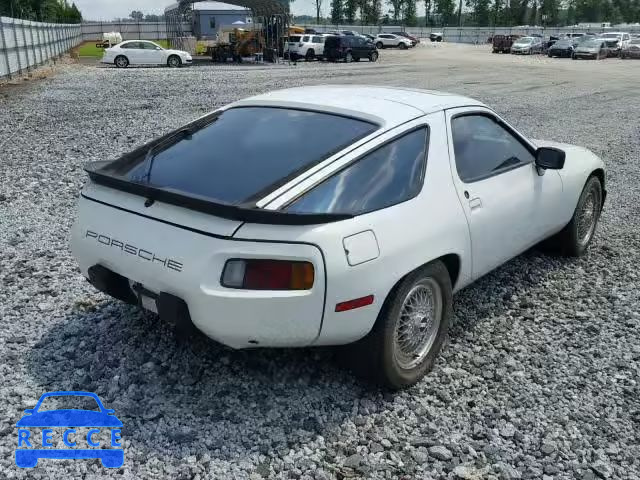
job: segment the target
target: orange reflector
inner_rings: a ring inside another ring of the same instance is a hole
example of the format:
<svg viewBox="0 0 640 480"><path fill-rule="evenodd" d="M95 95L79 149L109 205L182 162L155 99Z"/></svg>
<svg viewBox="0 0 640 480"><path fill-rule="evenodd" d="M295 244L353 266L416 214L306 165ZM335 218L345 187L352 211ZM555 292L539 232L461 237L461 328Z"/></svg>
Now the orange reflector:
<svg viewBox="0 0 640 480"><path fill-rule="evenodd" d="M335 312L342 312L362 307L372 304L374 300L374 296L372 295L367 296L351 300L344 302L338 303L335 308Z"/></svg>

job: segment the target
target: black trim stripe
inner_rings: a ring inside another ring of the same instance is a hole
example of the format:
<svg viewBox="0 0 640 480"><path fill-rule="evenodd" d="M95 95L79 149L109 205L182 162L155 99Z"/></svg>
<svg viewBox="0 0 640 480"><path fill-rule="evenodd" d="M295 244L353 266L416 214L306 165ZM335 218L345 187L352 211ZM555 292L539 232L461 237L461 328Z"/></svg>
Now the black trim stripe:
<svg viewBox="0 0 640 480"><path fill-rule="evenodd" d="M221 239L231 239L231 236L225 236L208 232L190 227L178 224L144 214L115 205L90 197L83 193L81 193L81 197L87 200L109 207L125 212L162 223L171 226L209 237ZM236 228L233 234L237 232Z"/></svg>

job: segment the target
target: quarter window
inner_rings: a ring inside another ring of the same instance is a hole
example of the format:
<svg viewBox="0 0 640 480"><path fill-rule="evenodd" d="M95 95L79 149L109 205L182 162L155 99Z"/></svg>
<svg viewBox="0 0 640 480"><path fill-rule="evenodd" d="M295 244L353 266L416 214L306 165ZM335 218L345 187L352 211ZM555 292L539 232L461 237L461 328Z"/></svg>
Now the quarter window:
<svg viewBox="0 0 640 480"><path fill-rule="evenodd" d="M294 201L287 207L287 211L297 213L345 213L357 215L385 208L407 200L418 194L423 183L424 167L428 142L428 132L426 128L421 128L396 139L361 158Z"/></svg>
<svg viewBox="0 0 640 480"><path fill-rule="evenodd" d="M524 144L492 117L484 115L466 115L457 117L452 120L452 134L456 166L459 177L465 182L473 182L534 161L534 156Z"/></svg>

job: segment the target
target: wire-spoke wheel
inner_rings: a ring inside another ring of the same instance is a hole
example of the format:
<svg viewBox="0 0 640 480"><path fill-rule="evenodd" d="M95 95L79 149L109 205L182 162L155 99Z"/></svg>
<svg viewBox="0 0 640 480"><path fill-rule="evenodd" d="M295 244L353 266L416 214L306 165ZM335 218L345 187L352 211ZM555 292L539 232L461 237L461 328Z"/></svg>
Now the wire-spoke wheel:
<svg viewBox="0 0 640 480"><path fill-rule="evenodd" d="M585 197L577 219L577 238L580 245L586 247L591 240L595 231L599 214L602 201L601 200L602 193L598 182L597 186L593 184L590 187Z"/></svg>
<svg viewBox="0 0 640 480"><path fill-rule="evenodd" d="M587 181L583 189L571 220L564 229L545 243L553 249L559 249L562 254L569 256L579 256L584 253L593 239L603 206L604 198L604 191L603 186L599 178L595 176L591 176Z"/></svg>
<svg viewBox="0 0 640 480"><path fill-rule="evenodd" d="M442 296L440 287L434 279L428 278L411 289L404 300L394 332L394 356L399 366L404 369L410 369L422 362L436 338L442 314Z"/></svg>
<svg viewBox="0 0 640 480"><path fill-rule="evenodd" d="M449 271L442 261L436 260L425 265L408 274L393 288L384 302L375 324L367 336L354 344L342 347L351 366L359 374L392 389L400 389L417 383L425 374L431 370L446 337L452 313L452 285Z"/></svg>

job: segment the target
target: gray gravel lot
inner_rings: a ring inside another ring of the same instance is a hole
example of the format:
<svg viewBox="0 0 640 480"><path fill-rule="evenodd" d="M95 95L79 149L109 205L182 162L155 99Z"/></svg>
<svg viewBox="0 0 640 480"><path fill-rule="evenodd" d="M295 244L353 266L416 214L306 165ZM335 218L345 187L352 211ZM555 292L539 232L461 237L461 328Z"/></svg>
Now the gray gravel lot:
<svg viewBox="0 0 640 480"><path fill-rule="evenodd" d="M66 65L54 77L17 88L0 90L0 478L16 478L260 478L341 479L346 477L416 479L640 479L640 202L640 105L637 97L640 61L578 61L489 54L488 47L428 45L407 52L383 51L379 64L299 64L295 67L207 66L176 70L155 68L122 70ZM452 335L433 373L412 389L396 394L376 390L354 378L333 361L332 349L231 351L200 337L190 344L178 342L169 327L95 291L82 279L68 250L68 235L86 161L111 159L226 102L277 88L324 83L369 83L441 89L471 95L491 105L529 136L584 145L603 157L609 167L608 197L598 234L587 256L574 261L530 251L456 295ZM96 461L44 461L32 471L15 468L16 422L44 391L69 389L95 391L124 423L125 466L108 472Z"/></svg>

